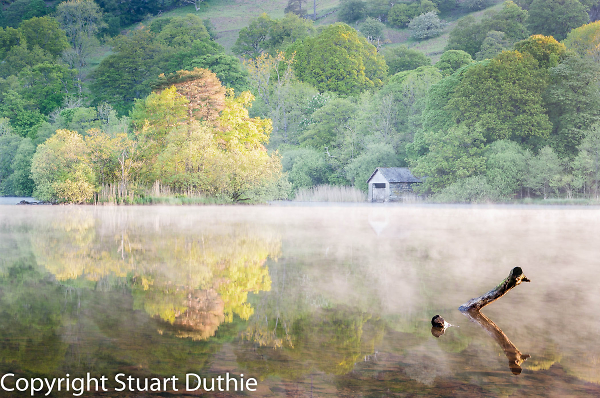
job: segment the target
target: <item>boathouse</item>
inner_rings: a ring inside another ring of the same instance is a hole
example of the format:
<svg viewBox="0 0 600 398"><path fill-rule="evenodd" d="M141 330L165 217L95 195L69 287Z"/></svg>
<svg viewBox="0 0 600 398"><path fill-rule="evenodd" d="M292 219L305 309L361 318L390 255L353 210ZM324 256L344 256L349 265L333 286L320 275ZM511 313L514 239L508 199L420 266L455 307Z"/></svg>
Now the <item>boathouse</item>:
<svg viewBox="0 0 600 398"><path fill-rule="evenodd" d="M404 201L410 199L415 199L417 195L413 192L413 187L417 184L421 183L421 180L413 176L409 169L400 167L388 168L378 167L367 181L368 187L368 202L385 202Z"/></svg>

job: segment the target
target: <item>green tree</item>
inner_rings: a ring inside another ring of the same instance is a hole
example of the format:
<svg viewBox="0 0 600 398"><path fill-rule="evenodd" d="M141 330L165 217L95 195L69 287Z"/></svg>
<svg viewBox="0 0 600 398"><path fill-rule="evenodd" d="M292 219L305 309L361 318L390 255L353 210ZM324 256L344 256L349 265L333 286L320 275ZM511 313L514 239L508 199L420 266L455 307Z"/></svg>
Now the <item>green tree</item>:
<svg viewBox="0 0 600 398"><path fill-rule="evenodd" d="M422 134L421 141L428 149L427 153L411 162L411 170L415 176L422 177L427 176L420 189L424 192L438 192L461 179L481 174L485 171L485 164L484 149L485 139L478 129L470 129L463 125L457 127L453 127L446 131L429 132L425 130Z"/></svg>
<svg viewBox="0 0 600 398"><path fill-rule="evenodd" d="M523 194L522 190L528 173L528 167L531 156L530 152L524 149L517 143L513 141L503 140L499 140L494 142L487 147L485 152L486 164L486 177L489 184L501 197L507 198L511 198L517 193Z"/></svg>
<svg viewBox="0 0 600 398"><path fill-rule="evenodd" d="M412 37L418 40L421 40L439 36L443 31L446 24L444 21L440 20L436 13L432 11L420 15L411 20L408 26Z"/></svg>
<svg viewBox="0 0 600 398"><path fill-rule="evenodd" d="M403 165L403 162L396 153L392 145L384 143L374 143L369 145L360 155L350 161L346 167L346 171L348 179L355 186L363 191L367 192L367 181L373 172L378 167L397 167Z"/></svg>
<svg viewBox="0 0 600 398"><path fill-rule="evenodd" d="M550 83L545 94L545 99L549 117L552 122L553 126L549 141L551 146L560 157L565 157L572 159L577 156L578 148L585 134L592 126L600 120L600 66L590 59L573 56L566 59L560 64L550 69Z"/></svg>
<svg viewBox="0 0 600 398"><path fill-rule="evenodd" d="M585 131L585 137L578 148L579 151L573 163L573 173L575 177L575 187L583 189L584 193L593 193L597 199L600 194L600 125L595 124Z"/></svg>
<svg viewBox="0 0 600 398"><path fill-rule="evenodd" d="M409 23L412 19L418 15L418 5L416 2L410 3L405 3L401 2L395 4L390 10L388 14L388 22L393 26L402 28L407 27Z"/></svg>
<svg viewBox="0 0 600 398"><path fill-rule="evenodd" d="M558 40L563 40L571 30L589 22L589 17L586 7L577 0L534 0L529 9L529 17L527 24L530 31L535 33L553 37Z"/></svg>
<svg viewBox="0 0 600 398"><path fill-rule="evenodd" d="M26 138L21 141L18 147L11 165L11 168L13 172L10 177L14 195L19 196L29 196L33 195L34 183L31 176L31 163L36 149L31 139Z"/></svg>
<svg viewBox="0 0 600 398"><path fill-rule="evenodd" d="M479 61L493 58L509 47L508 41L504 40L505 34L504 32L492 31L487 32L486 37L482 43L480 50L475 54L475 59Z"/></svg>
<svg viewBox="0 0 600 398"><path fill-rule="evenodd" d="M530 158L528 164L528 172L525 179L525 187L530 188L533 192L543 196L545 200L550 193L553 185L555 186L557 181L560 179L563 168L560 160L551 147L547 146L540 150L537 156Z"/></svg>
<svg viewBox="0 0 600 398"><path fill-rule="evenodd" d="M344 22L348 23L352 23L362 19L367 16L367 5L364 1L360 0L341 0L340 7L338 13L338 20Z"/></svg>
<svg viewBox="0 0 600 398"><path fill-rule="evenodd" d="M266 44L273 21L265 12L256 19L251 21L248 27L241 29L235 44L232 50L235 54L250 58L254 58L266 51Z"/></svg>
<svg viewBox="0 0 600 398"><path fill-rule="evenodd" d="M34 46L38 46L53 56L58 57L69 45L65 32L60 27L57 21L53 18L45 16L40 18L35 17L24 21L20 24L18 30L22 33L23 37L26 41L28 49L32 50Z"/></svg>
<svg viewBox="0 0 600 398"><path fill-rule="evenodd" d="M431 59L421 52L414 49L410 49L404 45L398 46L400 47L386 48L382 52L389 69L389 74L394 75L399 72L416 69L421 66L427 66L431 64Z"/></svg>
<svg viewBox="0 0 600 398"><path fill-rule="evenodd" d="M434 66L439 69L443 76L448 76L452 74L457 70L473 62L471 55L461 50L446 50L442 55L439 60Z"/></svg>
<svg viewBox="0 0 600 398"><path fill-rule="evenodd" d="M144 97L150 93L150 83L156 79L161 72L161 65L156 61L164 50L160 45L154 43L152 35L148 32L143 30L139 30L128 36L122 36L114 39L113 54L105 58L91 75L94 80L90 87L96 103L105 102L109 103L121 114L127 113L135 99Z"/></svg>
<svg viewBox="0 0 600 398"><path fill-rule="evenodd" d="M95 36L104 25L101 8L92 0L69 0L59 4L56 9L56 18L65 32L74 52L78 67L84 67L87 63L87 59L91 54L91 49L98 43Z"/></svg>
<svg viewBox="0 0 600 398"><path fill-rule="evenodd" d="M312 147L316 149L322 149L327 148L331 151L333 147L340 144L340 140L348 126L348 123L356 111L356 105L347 99L342 98L338 98L330 101L321 108L315 111L312 115L313 122L308 129L300 138L300 143L306 146Z"/></svg>
<svg viewBox="0 0 600 398"><path fill-rule="evenodd" d="M478 64L466 71L464 77L452 96L448 106L453 109L454 119L465 124L470 128L477 128L490 141L509 138L517 140L525 140L529 137L548 137L552 126L545 111L542 95L547 85L547 76L544 70L538 69L538 62L529 54L522 54L514 50L513 52L503 52L491 61Z"/></svg>
<svg viewBox="0 0 600 398"><path fill-rule="evenodd" d="M367 0L367 14L371 17L381 21L387 21L387 16L393 4L387 0Z"/></svg>
<svg viewBox="0 0 600 398"><path fill-rule="evenodd" d="M33 68L26 68L19 73L19 78L22 83L28 89L22 91L24 99L30 101L43 114L49 114L56 109L62 106L67 95L78 95L76 80L76 71L68 68L67 66L55 63L44 62L34 66Z"/></svg>
<svg viewBox="0 0 600 398"><path fill-rule="evenodd" d="M470 15L459 20L455 28L451 31L446 49L462 50L475 57L476 53L481 50L481 46L486 37L487 33L492 30L505 33L504 39L511 43L527 38L529 34L525 24L528 19L528 12L524 10L511 1L506 1L500 11L487 13L479 23Z"/></svg>
<svg viewBox="0 0 600 398"><path fill-rule="evenodd" d="M596 61L600 60L600 21L595 21L571 30L564 41L565 46L569 49L574 51L581 56L588 56Z"/></svg>
<svg viewBox="0 0 600 398"><path fill-rule="evenodd" d="M360 26L360 32L367 38L379 39L383 36L383 32L385 25L381 22L373 18L368 17Z"/></svg>
<svg viewBox="0 0 600 398"><path fill-rule="evenodd" d="M294 148L282 152L282 162L283 172L287 173L290 182L294 191L296 191L300 188L306 188L329 183L329 177L333 172L331 165L327 162L325 154L319 150L311 148Z"/></svg>
<svg viewBox="0 0 600 398"><path fill-rule="evenodd" d="M210 36L201 18L192 14L188 14L183 17L175 17L170 19L168 24L165 25L156 36L155 41L168 47L185 48L190 46L196 41L210 41Z"/></svg>
<svg viewBox="0 0 600 398"><path fill-rule="evenodd" d="M35 138L37 128L46 120L45 116L41 114L38 108L34 106L31 101L25 100L20 93L12 89L3 94L0 104L0 117L5 117L10 119L10 123L15 133L23 137Z"/></svg>
<svg viewBox="0 0 600 398"><path fill-rule="evenodd" d="M516 43L515 44L514 49L522 53L530 53L538 62L540 68L548 68L557 66L559 62L565 58L566 54L566 48L564 44L560 43L551 37L540 35L533 35L527 39Z"/></svg>
<svg viewBox="0 0 600 398"><path fill-rule="evenodd" d="M298 17L297 15L290 13L286 14L284 18L276 20L271 19L265 12L257 18L251 21L248 27L241 29L237 40L231 51L238 55L247 58L255 58L265 52L275 56L277 52L282 51L289 45L308 36L313 35L315 31L312 21Z"/></svg>
<svg viewBox="0 0 600 398"><path fill-rule="evenodd" d="M330 91L345 95L356 94L366 89L381 87L387 74L387 66L382 56L378 54L374 46L368 43L365 38L360 37L356 31L347 25L338 23L326 27L317 37L308 37L289 51L296 51L295 61L293 65L294 71L299 79L314 86L320 91Z"/></svg>
<svg viewBox="0 0 600 398"><path fill-rule="evenodd" d="M396 119L395 128L397 132L403 134L399 142L398 140L386 141L393 143L397 147L413 141L414 133L422 128L422 113L425 107L430 88L442 79L442 76L436 68L431 66L423 66L411 71L400 72L389 79L385 86L381 89L377 96L383 100L387 94L392 95L395 108L395 115ZM384 105L386 101L381 101L382 110L386 108Z"/></svg>
<svg viewBox="0 0 600 398"><path fill-rule="evenodd" d="M296 15L301 17L305 15L306 15L307 12L306 7L302 8L303 5L306 5L307 1L308 0L288 0L288 3L285 9L284 8L284 13L292 13Z"/></svg>
<svg viewBox="0 0 600 398"><path fill-rule="evenodd" d="M4 23L8 26L14 27L18 26L21 21L27 20L36 17L41 17L49 13L50 11L43 0L16 0L9 5L4 12Z"/></svg>
<svg viewBox="0 0 600 398"><path fill-rule="evenodd" d="M50 138L43 144L39 145L32 160L31 173L35 186L34 197L44 200L74 203L82 203L91 199L95 189L95 184L93 172L87 160L87 154L88 150L82 136L75 132L60 129L54 136Z"/></svg>
<svg viewBox="0 0 600 398"><path fill-rule="evenodd" d="M439 10L434 2L430 0L421 0L417 12L419 13L416 15L420 15L425 14L430 12L434 12L435 14L439 14Z"/></svg>
<svg viewBox="0 0 600 398"><path fill-rule="evenodd" d="M14 171L12 167L15 155L23 138L16 135L8 131L7 131L0 134L0 195L5 196L15 195L15 190L13 186L13 181L11 177ZM4 118L0 120L1 124L8 125L7 130L11 130L7 119Z"/></svg>
<svg viewBox="0 0 600 398"><path fill-rule="evenodd" d="M493 1L489 0L466 0L462 2L461 3L461 7L465 8L471 12L473 11L480 10L490 7L493 3Z"/></svg>

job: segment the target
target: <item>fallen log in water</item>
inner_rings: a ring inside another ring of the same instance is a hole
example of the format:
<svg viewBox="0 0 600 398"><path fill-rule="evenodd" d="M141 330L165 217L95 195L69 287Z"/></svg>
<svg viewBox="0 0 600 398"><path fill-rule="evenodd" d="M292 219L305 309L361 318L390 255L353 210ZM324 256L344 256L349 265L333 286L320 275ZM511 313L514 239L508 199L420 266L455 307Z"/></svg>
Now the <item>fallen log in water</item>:
<svg viewBox="0 0 600 398"><path fill-rule="evenodd" d="M531 282L524 274L520 267L514 267L511 271L507 278L504 279L500 284L490 291L480 297L474 298L459 307L459 310L463 312L472 311L477 311L508 293L512 289L523 282Z"/></svg>

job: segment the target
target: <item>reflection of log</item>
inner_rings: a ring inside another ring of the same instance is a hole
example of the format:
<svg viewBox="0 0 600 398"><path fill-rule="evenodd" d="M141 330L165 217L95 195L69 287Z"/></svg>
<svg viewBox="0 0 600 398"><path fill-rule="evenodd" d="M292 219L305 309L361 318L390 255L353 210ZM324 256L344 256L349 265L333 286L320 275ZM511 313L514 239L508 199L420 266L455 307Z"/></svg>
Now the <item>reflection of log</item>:
<svg viewBox="0 0 600 398"><path fill-rule="evenodd" d="M459 311L463 311L479 310L485 306L505 295L509 291L523 282L531 282L523 273L522 269L519 267L514 267L511 271L508 277L502 281L499 285L487 293L477 298L473 298L466 303L459 307Z"/></svg>
<svg viewBox="0 0 600 398"><path fill-rule="evenodd" d="M504 351L509 363L509 367L513 374L517 375L521 373L522 370L521 365L530 355L521 353L518 349L508 338L502 331L502 330L483 314L476 310L472 310L463 312L470 320L480 325L500 346Z"/></svg>

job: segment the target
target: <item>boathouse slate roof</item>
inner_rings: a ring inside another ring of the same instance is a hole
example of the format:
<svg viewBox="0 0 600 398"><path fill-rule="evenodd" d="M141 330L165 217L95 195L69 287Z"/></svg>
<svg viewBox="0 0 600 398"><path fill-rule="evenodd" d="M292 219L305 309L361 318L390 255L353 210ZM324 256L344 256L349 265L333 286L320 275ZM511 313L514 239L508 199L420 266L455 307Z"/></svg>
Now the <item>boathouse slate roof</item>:
<svg viewBox="0 0 600 398"><path fill-rule="evenodd" d="M407 168L396 167L392 168L385 168L379 167L373 172L371 176L367 181L367 184L378 171L391 183L418 183L423 181L413 176L409 169Z"/></svg>

